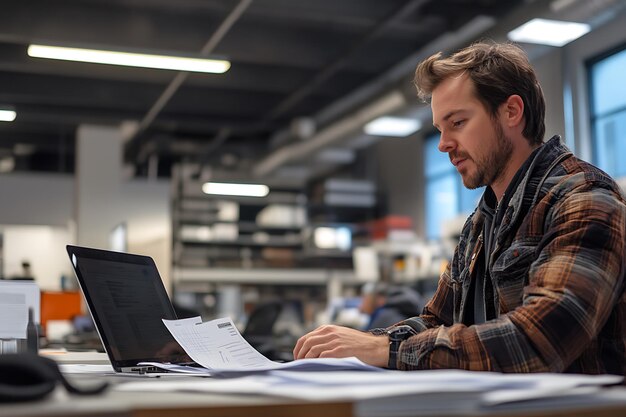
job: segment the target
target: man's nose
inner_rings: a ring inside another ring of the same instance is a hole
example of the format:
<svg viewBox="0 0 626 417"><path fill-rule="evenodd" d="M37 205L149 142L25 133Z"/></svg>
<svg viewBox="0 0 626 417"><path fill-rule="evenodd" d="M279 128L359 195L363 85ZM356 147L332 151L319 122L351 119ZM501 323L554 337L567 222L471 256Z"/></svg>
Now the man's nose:
<svg viewBox="0 0 626 417"><path fill-rule="evenodd" d="M440 133L440 139L438 145L438 150L441 152L446 153L450 153L455 147L455 141L450 137L451 136L444 131Z"/></svg>

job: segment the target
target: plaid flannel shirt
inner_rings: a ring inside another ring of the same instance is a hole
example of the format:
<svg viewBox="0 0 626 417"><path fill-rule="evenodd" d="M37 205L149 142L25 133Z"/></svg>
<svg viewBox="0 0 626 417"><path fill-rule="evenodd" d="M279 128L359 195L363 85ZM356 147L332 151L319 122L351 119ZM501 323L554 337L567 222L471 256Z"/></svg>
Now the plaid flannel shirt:
<svg viewBox="0 0 626 417"><path fill-rule="evenodd" d="M440 278L437 291L419 316L397 323L409 325L418 333L401 343L396 367L403 370L449 368L485 371L516 372L561 372L626 374L626 296L624 291L626 263L626 202L613 180L599 169L575 157L556 136L542 146L511 199L496 237L489 267L494 290L492 298L485 301L494 305L497 317L483 324L466 326L462 321L474 270L473 260L477 258L482 247L483 217L478 209L466 222L452 261Z"/></svg>

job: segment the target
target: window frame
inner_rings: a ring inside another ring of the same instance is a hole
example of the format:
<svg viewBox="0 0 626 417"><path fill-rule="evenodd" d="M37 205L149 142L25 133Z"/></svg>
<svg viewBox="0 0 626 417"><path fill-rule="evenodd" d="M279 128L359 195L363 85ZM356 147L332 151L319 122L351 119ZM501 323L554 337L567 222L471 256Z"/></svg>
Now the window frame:
<svg viewBox="0 0 626 417"><path fill-rule="evenodd" d="M593 67L604 60L620 53L626 53L626 41L619 44L585 60L584 65L585 69L587 93L587 105L589 125L589 136L591 140L592 163L605 171L607 169L601 166L599 161L600 149L600 142L598 137L596 124L598 120L621 112L626 111L626 103L622 106L601 115L598 115L595 103L595 93L593 71ZM616 173L607 173L612 176Z"/></svg>

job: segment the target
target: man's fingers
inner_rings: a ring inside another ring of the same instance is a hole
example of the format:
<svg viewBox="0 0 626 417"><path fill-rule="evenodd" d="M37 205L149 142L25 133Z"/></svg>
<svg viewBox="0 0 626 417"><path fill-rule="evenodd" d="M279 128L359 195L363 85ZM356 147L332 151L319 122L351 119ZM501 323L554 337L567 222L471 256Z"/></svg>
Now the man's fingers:
<svg viewBox="0 0 626 417"><path fill-rule="evenodd" d="M316 339L316 334L317 330L301 337L298 341L294 350L294 359L298 359L304 357L307 353L311 346L312 346L317 342L311 341Z"/></svg>
<svg viewBox="0 0 626 417"><path fill-rule="evenodd" d="M336 358L340 358L354 356L365 362L375 366L384 367L388 360L389 348L388 338L384 336L379 336L349 328L331 325L323 326L300 338L294 348L294 359L329 357Z"/></svg>
<svg viewBox="0 0 626 417"><path fill-rule="evenodd" d="M322 357L328 352L333 351L336 347L336 343L333 343L333 341L329 341L321 344L317 344L311 347L303 358L317 358Z"/></svg>
<svg viewBox="0 0 626 417"><path fill-rule="evenodd" d="M297 343L294 349L294 359L317 357L316 354L319 353L321 347L333 340L334 338L332 331L328 326L323 326L300 338ZM313 352L309 351L313 350Z"/></svg>
<svg viewBox="0 0 626 417"><path fill-rule="evenodd" d="M310 335L305 335L298 341L301 342L297 352L294 351L294 359L300 359L306 356L312 345L310 341L311 337Z"/></svg>
<svg viewBox="0 0 626 417"><path fill-rule="evenodd" d="M321 358L340 358L348 356L346 355L341 353L341 349L337 346L336 348L322 352L320 353L318 357Z"/></svg>
<svg viewBox="0 0 626 417"><path fill-rule="evenodd" d="M293 353L294 359L298 359L304 357L308 351L308 350L311 345L311 340L319 335L324 334L329 332L333 326L329 326L321 326L307 334L299 338L294 348Z"/></svg>

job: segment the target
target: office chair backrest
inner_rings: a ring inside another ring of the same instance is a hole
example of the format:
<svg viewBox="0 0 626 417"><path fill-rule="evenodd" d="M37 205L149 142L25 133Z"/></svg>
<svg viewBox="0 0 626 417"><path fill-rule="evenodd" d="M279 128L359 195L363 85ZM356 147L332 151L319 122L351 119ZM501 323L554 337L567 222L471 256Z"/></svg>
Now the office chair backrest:
<svg viewBox="0 0 626 417"><path fill-rule="evenodd" d="M242 335L245 337L250 336L271 336L272 334L273 328L283 308L282 303L275 301L261 304L252 311Z"/></svg>

